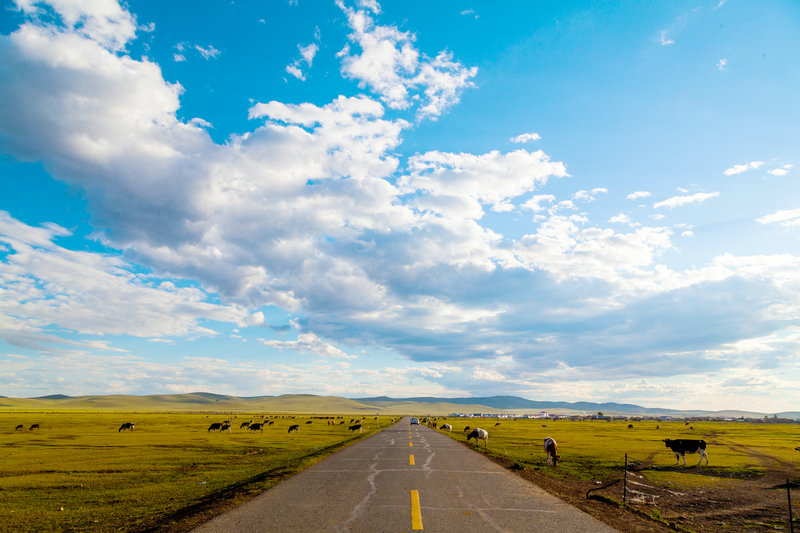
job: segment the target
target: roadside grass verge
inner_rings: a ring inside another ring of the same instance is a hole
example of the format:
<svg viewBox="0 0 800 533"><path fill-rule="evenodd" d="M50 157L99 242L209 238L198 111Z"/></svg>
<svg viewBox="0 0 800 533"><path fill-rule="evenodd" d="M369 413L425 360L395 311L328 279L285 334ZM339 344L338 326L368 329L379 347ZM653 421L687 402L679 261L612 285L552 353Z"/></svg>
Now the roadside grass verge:
<svg viewBox="0 0 800 533"><path fill-rule="evenodd" d="M353 442L377 432L380 426L374 416L365 418L363 433L351 433L348 429L350 416L337 419L334 426L328 425L327 420L288 415L283 418L269 417L275 424L255 433L239 427L242 421L262 420L255 414L141 413L106 413L74 412L22 413L0 413L0 514L8 531L103 531L186 530L200 518L206 519L268 488ZM211 422L220 422L234 416L231 432L207 432ZM135 422L135 431L117 431L123 422ZM291 423L300 425L299 432L287 433ZM381 428L389 425L389 417L381 417ZM27 429L34 423L41 425L39 431ZM22 423L25 429L15 430Z"/></svg>

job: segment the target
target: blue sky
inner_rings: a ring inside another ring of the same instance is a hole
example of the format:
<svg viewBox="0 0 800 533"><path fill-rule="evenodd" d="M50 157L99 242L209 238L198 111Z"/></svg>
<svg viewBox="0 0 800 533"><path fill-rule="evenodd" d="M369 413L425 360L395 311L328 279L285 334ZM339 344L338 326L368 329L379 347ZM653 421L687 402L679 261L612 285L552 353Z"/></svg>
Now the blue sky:
<svg viewBox="0 0 800 533"><path fill-rule="evenodd" d="M4 3L0 16L0 395L192 392L200 390L241 395L304 393L343 395L446 396L513 394L535 399L615 401L676 408L791 410L800 402L800 221L799 84L800 10L795 2L577 2L439 3L293 0L219 3L22 0Z"/></svg>

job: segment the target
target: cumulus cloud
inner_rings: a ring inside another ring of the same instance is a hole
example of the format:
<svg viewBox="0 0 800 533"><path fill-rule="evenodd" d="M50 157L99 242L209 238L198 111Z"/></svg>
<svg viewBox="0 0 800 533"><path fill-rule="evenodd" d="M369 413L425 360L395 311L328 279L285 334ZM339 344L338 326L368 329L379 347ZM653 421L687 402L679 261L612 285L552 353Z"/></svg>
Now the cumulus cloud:
<svg viewBox="0 0 800 533"><path fill-rule="evenodd" d="M0 210L0 241L8 251L0 262L0 291L4 296L0 302L0 335L8 343L27 346L41 346L55 342L48 328L54 324L84 335L128 335L161 339L172 336L211 335L216 333L201 325L201 320L208 319L244 324L248 321L248 313L241 307L208 303L209 295L200 289L185 287L181 288L135 272L136 268L115 256L66 249L53 242L58 238L70 236L70 232L59 226L30 227ZM109 346L101 346L99 341L86 342L87 347L111 350Z"/></svg>
<svg viewBox="0 0 800 533"><path fill-rule="evenodd" d="M796 226L800 225L800 209L796 209L792 210L781 210L757 219L755 220L761 224L778 224L782 226Z"/></svg>
<svg viewBox="0 0 800 533"><path fill-rule="evenodd" d="M725 170L723 175L730 176L740 174L752 170L757 169L764 165L764 161L753 161L743 164L738 164Z"/></svg>
<svg viewBox="0 0 800 533"><path fill-rule="evenodd" d="M784 176L788 174L790 169L793 168L793 164L785 164L781 166L781 167L769 170L766 172L774 176Z"/></svg>
<svg viewBox="0 0 800 533"><path fill-rule="evenodd" d="M650 197L651 193L647 191L638 191L628 194L626 198L629 200L633 200Z"/></svg>
<svg viewBox="0 0 800 533"><path fill-rule="evenodd" d="M301 56L286 67L286 72L303 81L306 80L305 74L302 69L303 64L304 65L309 68L311 67L315 56L319 49L318 43L312 43L306 46L298 45L298 48Z"/></svg>
<svg viewBox="0 0 800 533"><path fill-rule="evenodd" d="M662 201L654 203L653 207L658 208L664 207L672 209L681 206L694 203L702 203L709 199L719 196L719 192L715 192L711 193L697 193L692 195L674 196Z"/></svg>
<svg viewBox="0 0 800 533"><path fill-rule="evenodd" d="M510 138L510 142L515 143L524 143L532 141L536 141L541 139L541 137L538 133L532 132L530 133L526 133L518 135L514 137Z"/></svg>
<svg viewBox="0 0 800 533"><path fill-rule="evenodd" d="M346 13L351 30L350 41L360 50L354 53L348 45L337 54L342 60L342 73L347 77L358 81L360 88L368 87L379 95L381 100L392 109L407 109L413 106L417 107L417 116L421 119L428 118L435 119L447 109L458 102L462 91L474 85L471 79L477 75L477 67L466 67L454 60L451 52L444 50L432 58L420 53L414 45L416 38L412 33L400 31L397 27L376 25L368 11L348 8L342 0L338 0L337 4ZM374 7L371 12L378 13Z"/></svg>

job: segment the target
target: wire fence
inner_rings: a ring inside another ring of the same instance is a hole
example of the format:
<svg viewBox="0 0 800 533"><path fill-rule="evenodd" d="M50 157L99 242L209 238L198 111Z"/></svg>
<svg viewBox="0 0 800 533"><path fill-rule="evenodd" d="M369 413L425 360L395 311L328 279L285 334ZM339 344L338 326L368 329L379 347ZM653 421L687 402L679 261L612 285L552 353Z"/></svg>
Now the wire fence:
<svg viewBox="0 0 800 533"><path fill-rule="evenodd" d="M658 508L660 500L664 494L680 497L691 497L690 493L671 490L663 486L659 486L649 482L647 478L629 467L628 455L626 452L621 477L590 489L586 493L587 499L600 494L607 489L620 485L623 505L634 509L643 514L648 515L636 505L648 505ZM786 489L786 520L788 533L795 533L792 497L792 490L800 488L800 481L793 481L787 478L785 484L765 488L778 489ZM744 521L733 516L727 516L728 521L736 522L744 529L749 529L749 525Z"/></svg>

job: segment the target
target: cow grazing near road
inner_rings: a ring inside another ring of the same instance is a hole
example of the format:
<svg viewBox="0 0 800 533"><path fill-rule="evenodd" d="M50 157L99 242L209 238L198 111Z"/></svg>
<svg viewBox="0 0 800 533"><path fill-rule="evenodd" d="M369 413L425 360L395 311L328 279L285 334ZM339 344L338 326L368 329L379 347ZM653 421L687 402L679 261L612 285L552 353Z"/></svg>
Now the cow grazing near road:
<svg viewBox="0 0 800 533"><path fill-rule="evenodd" d="M261 431L263 434L263 428L264 424L262 423L253 423L249 424L248 429L251 431Z"/></svg>
<svg viewBox="0 0 800 533"><path fill-rule="evenodd" d="M558 459L561 457L557 453L557 442L552 437L548 437L543 440L544 449L547 459L547 464L549 465L552 463L553 466L557 466Z"/></svg>
<svg viewBox="0 0 800 533"><path fill-rule="evenodd" d="M118 430L118 432L119 432L123 431L121 430L134 431L134 423L132 422L126 422L128 423L123 423Z"/></svg>
<svg viewBox="0 0 800 533"><path fill-rule="evenodd" d="M296 425L291 425L288 429L288 433L290 433L294 431L299 431L299 425L294 424Z"/></svg>
<svg viewBox="0 0 800 533"><path fill-rule="evenodd" d="M35 429L38 431L40 430L40 425L38 424L32 424L29 429L29 431L31 431Z"/></svg>
<svg viewBox="0 0 800 533"><path fill-rule="evenodd" d="M453 432L452 431L452 426L449 424L443 424L440 429L443 431Z"/></svg>
<svg viewBox="0 0 800 533"><path fill-rule="evenodd" d="M664 439L665 445L675 453L677 458L676 465L678 465L682 457L684 461L684 465L686 465L685 453L699 453L701 458L697 465L700 465L704 457L708 465L708 456L705 450L706 448L706 443L704 440L684 439Z"/></svg>
<svg viewBox="0 0 800 533"><path fill-rule="evenodd" d="M479 444L479 440L483 440L486 448L488 445L488 433L485 429L477 428L473 429L467 438L467 443L473 438L475 438L477 447Z"/></svg>
<svg viewBox="0 0 800 533"><path fill-rule="evenodd" d="M220 432L225 431L232 431L231 425L229 424L223 424L220 429Z"/></svg>
<svg viewBox="0 0 800 533"><path fill-rule="evenodd" d="M470 429L470 426L466 426L464 429L464 432L466 432L470 431L471 427Z"/></svg>
<svg viewBox="0 0 800 533"><path fill-rule="evenodd" d="M214 431L220 431L223 426L223 424L221 423L212 423L208 429L207 432Z"/></svg>
<svg viewBox="0 0 800 533"><path fill-rule="evenodd" d="M22 430L24 429L24 425L22 424L20 424L16 426L15 431Z"/></svg>
<svg viewBox="0 0 800 533"><path fill-rule="evenodd" d="M350 426L347 428L351 431L355 431L358 430L360 433L362 430L362 425L360 424L355 424Z"/></svg>

